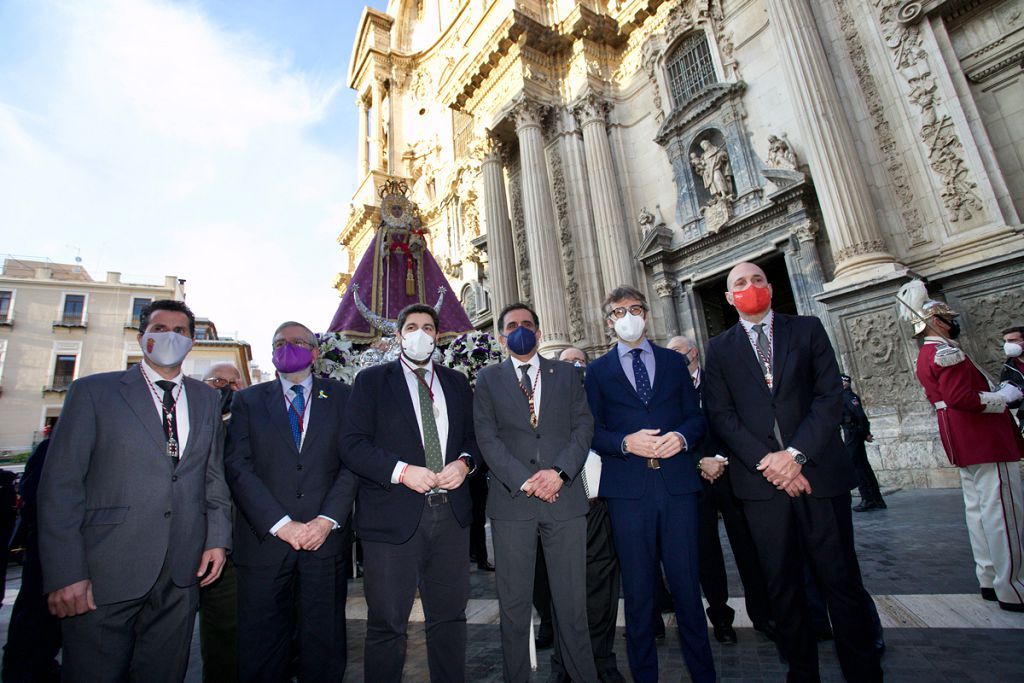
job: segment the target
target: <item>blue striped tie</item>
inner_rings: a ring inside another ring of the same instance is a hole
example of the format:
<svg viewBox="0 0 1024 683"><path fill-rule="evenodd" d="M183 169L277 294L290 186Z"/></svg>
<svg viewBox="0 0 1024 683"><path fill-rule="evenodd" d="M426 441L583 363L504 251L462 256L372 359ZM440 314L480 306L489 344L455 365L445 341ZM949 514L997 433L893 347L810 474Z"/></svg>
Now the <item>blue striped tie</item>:
<svg viewBox="0 0 1024 683"><path fill-rule="evenodd" d="M646 405L649 403L652 397L652 389L648 372L644 363L641 358L642 349L634 349L630 351L633 357L633 367L636 389L638 395L641 401Z"/></svg>
<svg viewBox="0 0 1024 683"><path fill-rule="evenodd" d="M304 387L301 385L294 385L291 388L295 395L288 412L291 429L297 451L301 449L302 435L302 426L301 422L304 414Z"/></svg>

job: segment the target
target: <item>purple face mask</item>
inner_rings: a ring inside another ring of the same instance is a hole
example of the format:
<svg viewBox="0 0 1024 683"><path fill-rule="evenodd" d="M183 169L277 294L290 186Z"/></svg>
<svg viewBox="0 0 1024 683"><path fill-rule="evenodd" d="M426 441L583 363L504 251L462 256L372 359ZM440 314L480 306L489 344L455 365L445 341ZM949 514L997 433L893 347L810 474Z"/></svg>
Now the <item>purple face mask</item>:
<svg viewBox="0 0 1024 683"><path fill-rule="evenodd" d="M273 364L279 372L286 373L294 373L305 369L311 366L313 361L312 354L313 350L287 343L284 345L273 350Z"/></svg>

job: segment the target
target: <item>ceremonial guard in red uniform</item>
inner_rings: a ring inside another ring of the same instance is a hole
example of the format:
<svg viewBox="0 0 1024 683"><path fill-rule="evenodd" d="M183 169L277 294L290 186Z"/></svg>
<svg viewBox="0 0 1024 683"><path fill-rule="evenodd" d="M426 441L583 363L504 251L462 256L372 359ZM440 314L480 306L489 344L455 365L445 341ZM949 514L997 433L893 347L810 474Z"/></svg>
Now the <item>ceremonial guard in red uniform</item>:
<svg viewBox="0 0 1024 683"><path fill-rule="evenodd" d="M916 374L936 412L940 437L950 462L960 469L967 524L982 597L997 602L1003 610L1024 612L1024 560L1022 556L1021 532L1024 527L1022 508L1020 459L1024 456L1024 443L1007 408L1007 404L1021 399L1021 391L1010 384L994 385L954 341L959 334L958 314L943 302L930 300L922 282L915 280L902 287L899 298L906 308L903 316L914 323L915 336L924 338L917 360Z"/></svg>

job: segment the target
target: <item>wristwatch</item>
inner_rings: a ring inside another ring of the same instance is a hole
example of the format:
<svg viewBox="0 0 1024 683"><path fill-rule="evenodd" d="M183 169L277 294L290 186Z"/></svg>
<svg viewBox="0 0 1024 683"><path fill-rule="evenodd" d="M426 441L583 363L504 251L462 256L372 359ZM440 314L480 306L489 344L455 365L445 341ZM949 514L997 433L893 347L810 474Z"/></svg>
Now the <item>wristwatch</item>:
<svg viewBox="0 0 1024 683"><path fill-rule="evenodd" d="M807 456L793 447L788 447L786 450L791 453L794 462L799 465L803 465L807 463Z"/></svg>
<svg viewBox="0 0 1024 683"><path fill-rule="evenodd" d="M560 467L552 467L552 469L558 474L563 483L569 484L570 478Z"/></svg>

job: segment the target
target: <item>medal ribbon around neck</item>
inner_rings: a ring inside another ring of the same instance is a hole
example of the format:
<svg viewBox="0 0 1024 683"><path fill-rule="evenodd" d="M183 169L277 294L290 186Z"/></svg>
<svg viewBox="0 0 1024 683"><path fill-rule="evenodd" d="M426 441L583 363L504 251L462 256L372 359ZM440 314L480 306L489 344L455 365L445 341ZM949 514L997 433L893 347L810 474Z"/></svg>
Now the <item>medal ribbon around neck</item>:
<svg viewBox="0 0 1024 683"><path fill-rule="evenodd" d="M165 426L165 430L168 436L167 449L168 455L172 457L178 457L177 440L174 433L174 425L171 420L172 415L176 414L176 407L183 391L184 381L177 383L178 390L172 406L172 410L168 412L158 391L142 367L142 361L138 365L145 381L152 394L160 404L162 413L162 421Z"/></svg>
<svg viewBox="0 0 1024 683"><path fill-rule="evenodd" d="M435 418L439 417L440 413L440 410L435 401L433 389L433 385L436 375L436 371L432 370L430 372L430 385L417 373L415 368L408 364L404 358L400 358L401 363L412 372L418 383L426 388L431 401ZM423 368L427 367L425 364Z"/></svg>
<svg viewBox="0 0 1024 683"><path fill-rule="evenodd" d="M288 410L296 415L298 419L298 425L299 433L302 434L304 430L304 426L305 414L311 401L308 397L304 399L303 409L301 413L294 407L294 403L289 397L287 392L285 392L284 397L289 406ZM299 384L292 386L302 386L300 382Z"/></svg>
<svg viewBox="0 0 1024 683"><path fill-rule="evenodd" d="M757 332L751 328L751 331L754 335L752 339L754 349L765 370L764 377L766 383L769 389L773 389L773 370L772 372L773 354L774 332L775 317L773 315L771 324L768 329L767 336L771 355L767 356L763 352L757 342Z"/></svg>
<svg viewBox="0 0 1024 683"><path fill-rule="evenodd" d="M528 392L522 382L517 380L518 385L526 398L528 402L530 414L530 421L531 427L536 428L538 424L538 416L535 408L534 395L537 389L540 387L542 375L538 368L536 383L533 388L533 392Z"/></svg>

